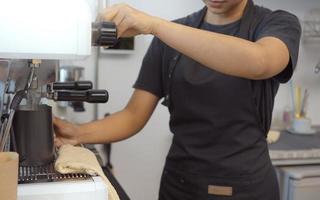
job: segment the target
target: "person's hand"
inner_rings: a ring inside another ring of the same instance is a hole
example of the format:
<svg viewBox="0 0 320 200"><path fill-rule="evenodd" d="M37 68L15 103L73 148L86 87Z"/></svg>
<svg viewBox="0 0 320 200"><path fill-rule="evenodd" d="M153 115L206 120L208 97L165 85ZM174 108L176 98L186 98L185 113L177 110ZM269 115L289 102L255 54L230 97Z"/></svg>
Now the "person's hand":
<svg viewBox="0 0 320 200"><path fill-rule="evenodd" d="M54 138L55 145L59 147L64 144L67 144L76 145L80 143L78 138L79 136L79 127L76 125L60 119L56 117L54 117L53 120L55 135L55 140Z"/></svg>
<svg viewBox="0 0 320 200"><path fill-rule="evenodd" d="M123 4L117 4L105 9L100 16L102 20L108 21L112 21L116 24L119 38L120 37L131 37L140 34L154 34L155 27L156 27L161 20L160 18L154 17L140 11L129 6L129 5L125 4L121 3Z"/></svg>

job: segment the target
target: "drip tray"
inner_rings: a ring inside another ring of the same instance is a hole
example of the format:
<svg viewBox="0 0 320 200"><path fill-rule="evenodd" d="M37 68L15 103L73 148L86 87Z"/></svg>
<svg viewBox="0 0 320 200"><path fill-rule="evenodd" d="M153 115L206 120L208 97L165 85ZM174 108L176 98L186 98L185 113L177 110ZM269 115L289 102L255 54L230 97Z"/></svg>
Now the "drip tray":
<svg viewBox="0 0 320 200"><path fill-rule="evenodd" d="M79 180L90 179L91 177L90 175L86 174L61 174L55 171L54 167L54 163L44 166L19 166L19 170L18 181L19 184L34 183L52 182L56 182L66 180Z"/></svg>

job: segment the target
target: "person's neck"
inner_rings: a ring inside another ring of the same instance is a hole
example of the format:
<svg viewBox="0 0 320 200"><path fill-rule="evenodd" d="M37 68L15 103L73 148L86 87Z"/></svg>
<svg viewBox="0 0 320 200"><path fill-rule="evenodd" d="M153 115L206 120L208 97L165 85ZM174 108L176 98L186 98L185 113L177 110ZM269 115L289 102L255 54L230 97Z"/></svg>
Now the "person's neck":
<svg viewBox="0 0 320 200"><path fill-rule="evenodd" d="M243 15L245 8L247 4L248 0L244 0L244 1L232 9L224 13L216 13L210 12L209 8L208 10L205 19L206 22L210 24L218 25L222 25L229 24L236 21L240 20Z"/></svg>

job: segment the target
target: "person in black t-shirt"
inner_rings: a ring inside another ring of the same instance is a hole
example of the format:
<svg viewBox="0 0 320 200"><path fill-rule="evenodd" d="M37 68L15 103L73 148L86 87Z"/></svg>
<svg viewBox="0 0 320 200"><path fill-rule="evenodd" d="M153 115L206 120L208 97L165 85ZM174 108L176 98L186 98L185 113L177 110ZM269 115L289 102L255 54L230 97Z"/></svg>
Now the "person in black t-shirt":
<svg viewBox="0 0 320 200"><path fill-rule="evenodd" d="M55 118L56 145L87 143L110 143L128 138L139 132L147 122L159 101L163 98L162 104L168 107L170 114L170 130L174 135L171 147L167 157L161 181L159 196L160 200L216 199L259 200L279 200L279 191L276 176L269 157L266 136L270 128L274 99L280 84L288 81L291 77L297 62L301 32L299 21L294 15L282 10L274 11L255 5L251 0L203 0L206 5L203 9L184 18L171 22L144 13L124 4L115 5L105 10L102 18L116 23L119 35L125 37L141 34L151 34L155 36L144 58L138 79L134 85L135 90L127 106L121 111L102 120L80 125L75 125Z"/></svg>

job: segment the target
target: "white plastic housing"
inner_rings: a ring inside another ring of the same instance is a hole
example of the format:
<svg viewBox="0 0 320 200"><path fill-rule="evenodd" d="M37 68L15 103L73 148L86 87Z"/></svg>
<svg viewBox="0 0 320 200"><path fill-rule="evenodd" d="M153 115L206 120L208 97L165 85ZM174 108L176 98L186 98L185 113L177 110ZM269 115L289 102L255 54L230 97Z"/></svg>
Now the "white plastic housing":
<svg viewBox="0 0 320 200"><path fill-rule="evenodd" d="M108 189L100 177L92 177L92 179L86 180L78 180L70 181L72 180L57 182L40 183L20 184L18 185L17 194L17 200L108 200Z"/></svg>
<svg viewBox="0 0 320 200"><path fill-rule="evenodd" d="M0 0L0 58L25 59L77 59L87 57L91 52L91 10L90 6L86 0Z"/></svg>

